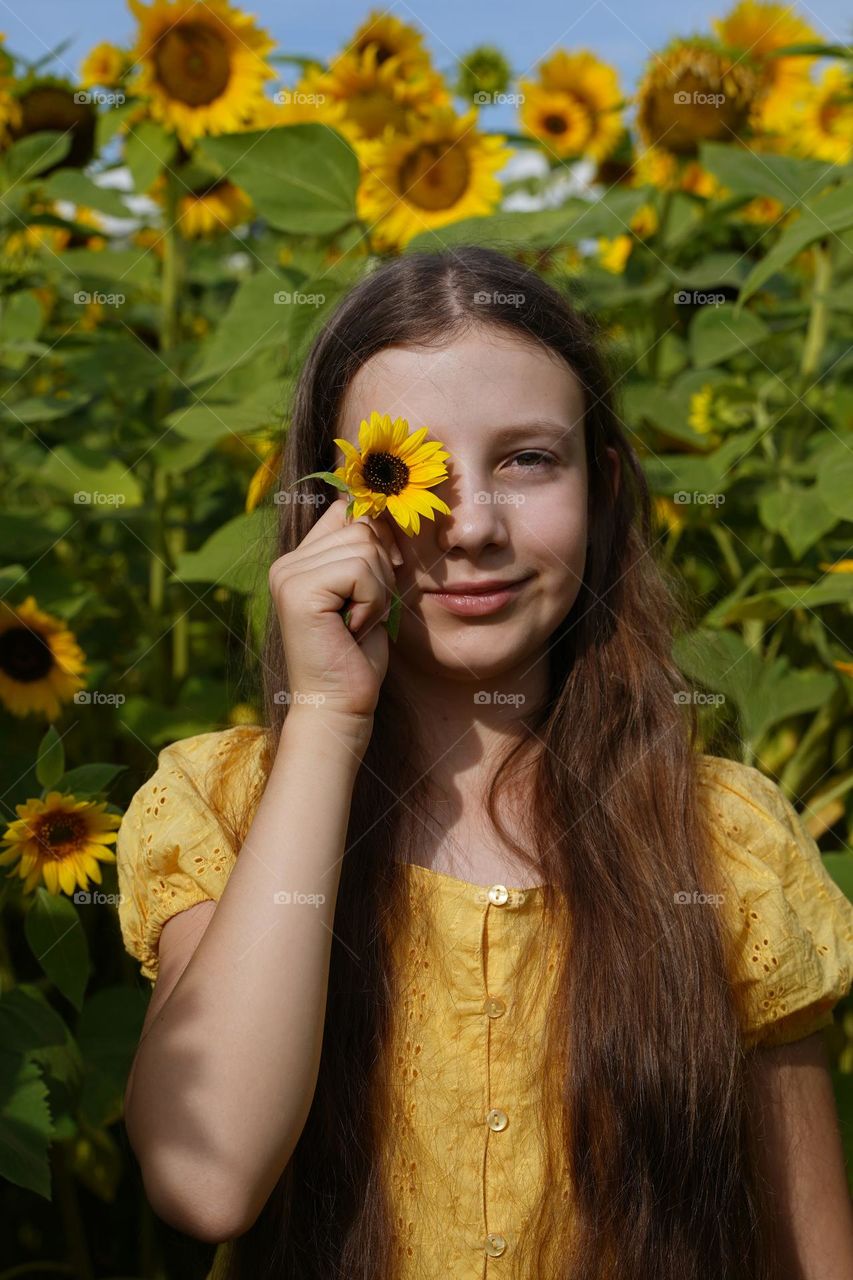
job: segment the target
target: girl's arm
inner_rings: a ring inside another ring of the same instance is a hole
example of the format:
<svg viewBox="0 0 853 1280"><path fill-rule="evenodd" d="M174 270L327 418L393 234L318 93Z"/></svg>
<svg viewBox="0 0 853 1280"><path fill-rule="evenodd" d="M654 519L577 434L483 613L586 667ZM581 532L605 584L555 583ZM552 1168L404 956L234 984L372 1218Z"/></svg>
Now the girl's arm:
<svg viewBox="0 0 853 1280"><path fill-rule="evenodd" d="M354 784L372 729L372 717L358 721L310 706L288 713L267 786L218 904L202 903L172 918L160 938L160 967L127 1088L124 1116L129 1139L141 1166L147 1196L158 1215L183 1232L214 1243L243 1233L255 1220L292 1153L307 1119L317 1080L324 1023L333 922ZM317 906L308 901L276 902L276 893L324 896Z"/></svg>
<svg viewBox="0 0 853 1280"><path fill-rule="evenodd" d="M764 1129L765 1174L773 1190L782 1245L781 1256L787 1268L779 1280L848 1280L853 1274L853 1217L833 1089L821 1032L787 1045L756 1050L756 1087Z"/></svg>

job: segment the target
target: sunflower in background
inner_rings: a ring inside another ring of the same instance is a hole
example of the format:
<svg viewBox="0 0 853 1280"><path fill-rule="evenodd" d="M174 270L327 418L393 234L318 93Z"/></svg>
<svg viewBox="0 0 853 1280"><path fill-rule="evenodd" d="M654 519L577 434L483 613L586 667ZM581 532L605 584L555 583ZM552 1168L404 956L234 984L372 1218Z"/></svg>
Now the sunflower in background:
<svg viewBox="0 0 853 1280"><path fill-rule="evenodd" d="M373 48L376 65L380 66L392 58L396 59L396 65L403 76L432 67L429 52L423 47L423 34L414 27L387 13L374 8L358 28L347 46L347 51L359 56L365 55L368 49Z"/></svg>
<svg viewBox="0 0 853 1280"><path fill-rule="evenodd" d="M761 3L756 0L742 0L722 19L712 20L712 27L727 50L737 52L758 69L759 89L751 116L751 126L759 132L772 131L766 112L773 112L809 84L811 69L817 59L809 55L774 57L775 51L789 45L819 43L820 37L814 28L787 5L772 3Z"/></svg>
<svg viewBox="0 0 853 1280"><path fill-rule="evenodd" d="M789 153L841 165L849 163L853 155L853 77L840 65L827 67L819 83L804 81L787 98L775 93L769 100L763 114L765 126L773 133Z"/></svg>
<svg viewBox="0 0 853 1280"><path fill-rule="evenodd" d="M76 692L86 685L80 674L85 671L85 656L74 636L62 620L38 608L35 597L31 595L19 606L11 606L0 600L0 701L14 716L23 717L30 713L42 714L52 721L60 715L62 703L71 700Z"/></svg>
<svg viewBox="0 0 853 1280"><path fill-rule="evenodd" d="M108 42L101 42L92 48L81 65L79 84L81 88L90 88L98 86L109 89L115 87L120 83L130 64L127 53L115 45Z"/></svg>
<svg viewBox="0 0 853 1280"><path fill-rule="evenodd" d="M357 197L358 214L371 228L371 241L378 249L399 250L419 232L436 228L463 218L490 213L500 201L502 187L495 173L505 165L512 153L501 136L479 134L476 128L477 112L475 108L458 117L451 108L434 108L425 119L410 118L410 132L395 135L389 128L382 138L361 143L356 149L364 169Z"/></svg>
<svg viewBox="0 0 853 1280"><path fill-rule="evenodd" d="M265 59L275 46L268 34L257 26L253 17L231 7L227 0L152 0L148 7L139 0L127 0L140 25L132 55L139 68L129 87L131 91L148 98L150 115L176 134L187 149L202 135L238 131L263 94L264 82L276 74Z"/></svg>
<svg viewBox="0 0 853 1280"><path fill-rule="evenodd" d="M50 893L72 895L77 888L87 890L90 880L97 884L102 883L101 862L115 862L115 853L106 846L114 842L121 815L106 812L106 802L95 802L51 790L43 799L32 799L15 807L18 817L7 826L2 842L8 846L0 855L0 866L17 862L17 867L7 873L7 877L17 875L24 881L23 893L31 893L42 881Z"/></svg>
<svg viewBox="0 0 853 1280"><path fill-rule="evenodd" d="M601 161L614 151L623 133L620 107L623 100L616 70L587 50L570 51L559 49L537 66L539 81L519 80L519 91L525 96L519 112L523 130L544 142L560 157L578 157L582 155Z"/></svg>

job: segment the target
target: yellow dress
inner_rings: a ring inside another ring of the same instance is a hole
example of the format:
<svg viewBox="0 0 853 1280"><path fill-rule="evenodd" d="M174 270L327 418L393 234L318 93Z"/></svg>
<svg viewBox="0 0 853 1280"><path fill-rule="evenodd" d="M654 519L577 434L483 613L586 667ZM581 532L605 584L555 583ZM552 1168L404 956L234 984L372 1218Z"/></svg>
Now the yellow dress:
<svg viewBox="0 0 853 1280"><path fill-rule="evenodd" d="M400 1280L416 1275L471 1280L499 1274L497 1259L520 1246L540 1187L541 1155L535 1082L546 1065L535 1058L543 1038L549 990L533 986L536 929L542 907L542 887L482 886L404 862L407 887L415 902L412 930L395 940L395 962L403 967L405 1004L395 1022L393 1056L399 1067L397 1102L383 1153L389 1171ZM776 1045L799 1039L831 1023L833 1006L850 991L853 962L853 906L825 870L818 847L777 785L755 769L721 757L699 756L701 794L714 819L715 839L732 892L723 895L737 941L730 980L740 989L743 1045ZM214 764L232 733L246 733L245 770L234 783L249 800L261 797L265 783L259 760L264 735L239 728L198 735L162 749L155 774L134 794L119 831L117 845L120 926L125 947L140 963L142 976L156 979L158 935L168 917L203 900L219 898L235 858L223 829L187 781Z"/></svg>

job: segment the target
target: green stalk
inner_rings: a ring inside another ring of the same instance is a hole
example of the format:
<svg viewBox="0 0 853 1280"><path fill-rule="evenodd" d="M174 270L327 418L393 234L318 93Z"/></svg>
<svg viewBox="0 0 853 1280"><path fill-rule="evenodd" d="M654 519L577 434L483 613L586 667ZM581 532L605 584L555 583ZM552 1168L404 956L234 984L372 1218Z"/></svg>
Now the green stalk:
<svg viewBox="0 0 853 1280"><path fill-rule="evenodd" d="M832 274L830 248L826 240L815 242L813 249L815 264L815 269L808 326L802 354L800 373L804 381L813 378L818 368L826 337L828 325L828 303Z"/></svg>

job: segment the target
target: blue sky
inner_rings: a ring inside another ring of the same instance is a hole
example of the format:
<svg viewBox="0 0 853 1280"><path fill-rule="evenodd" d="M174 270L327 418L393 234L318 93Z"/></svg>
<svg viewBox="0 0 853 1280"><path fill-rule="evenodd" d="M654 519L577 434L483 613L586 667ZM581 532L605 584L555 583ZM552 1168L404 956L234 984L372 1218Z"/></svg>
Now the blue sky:
<svg viewBox="0 0 853 1280"><path fill-rule="evenodd" d="M456 60L479 43L488 42L501 47L517 73L528 73L552 48L587 46L619 68L624 89L631 90L649 54L673 35L710 30L710 17L722 15L731 7L729 0L709 4L708 0L646 0L580 0L572 5L551 0L528 0L521 5L499 4L492 0L393 0L380 8L422 28L437 67L450 72ZM8 46L30 58L39 57L67 36L74 41L63 55L61 71L76 74L82 56L101 38L126 43L135 26L125 0L0 0L0 31L5 32ZM340 0L310 5L284 4L279 0L258 0L238 6L255 15L279 43L279 51L328 58L345 43L373 6L363 0ZM849 0L821 0L819 5L798 4L791 7L834 43L852 39ZM496 107L494 124L506 128L506 121L498 120Z"/></svg>

